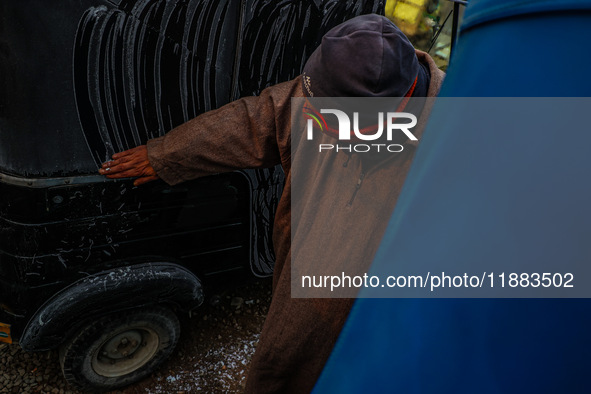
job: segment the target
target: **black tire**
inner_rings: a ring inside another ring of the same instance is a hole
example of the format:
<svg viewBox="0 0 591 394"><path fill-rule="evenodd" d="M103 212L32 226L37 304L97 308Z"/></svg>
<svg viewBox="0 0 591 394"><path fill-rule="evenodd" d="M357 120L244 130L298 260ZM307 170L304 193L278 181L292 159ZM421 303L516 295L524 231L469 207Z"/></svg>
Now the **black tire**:
<svg viewBox="0 0 591 394"><path fill-rule="evenodd" d="M120 388L145 378L170 356L177 344L180 332L180 324L176 315L167 308L156 306L147 309L138 309L105 316L89 323L74 334L70 340L60 348L60 361L63 374L67 381L74 386L85 391L102 392Z"/></svg>

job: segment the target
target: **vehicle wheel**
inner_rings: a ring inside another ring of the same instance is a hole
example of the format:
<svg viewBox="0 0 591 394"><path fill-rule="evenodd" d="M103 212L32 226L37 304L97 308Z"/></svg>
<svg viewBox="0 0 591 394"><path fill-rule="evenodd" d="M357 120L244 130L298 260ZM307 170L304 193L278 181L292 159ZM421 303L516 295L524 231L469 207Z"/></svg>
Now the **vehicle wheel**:
<svg viewBox="0 0 591 394"><path fill-rule="evenodd" d="M72 338L60 348L60 361L63 374L69 383L83 390L90 391L105 391L117 389L143 379L170 356L176 345L180 331L180 324L176 315L165 307L152 307L148 309L133 310L105 316L87 325L74 334Z"/></svg>

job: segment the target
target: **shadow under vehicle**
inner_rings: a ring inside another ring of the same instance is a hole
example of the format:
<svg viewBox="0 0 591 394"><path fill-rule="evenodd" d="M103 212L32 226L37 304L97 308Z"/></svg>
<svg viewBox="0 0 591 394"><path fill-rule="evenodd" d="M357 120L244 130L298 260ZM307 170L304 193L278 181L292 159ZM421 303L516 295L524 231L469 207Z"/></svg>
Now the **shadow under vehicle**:
<svg viewBox="0 0 591 394"><path fill-rule="evenodd" d="M360 13L383 13L383 1L144 0L0 1L0 341L18 344L28 352L59 348L62 371L69 382L84 390L101 391L122 387L145 377L172 353L179 335L179 318L198 307L215 288L271 275L274 258L270 242L273 213L281 193L283 176L280 168L240 171L207 177L172 187L159 181L135 188L130 180L115 181L96 175L100 164L116 152L139 145L208 110L243 96L258 94L266 86L295 77L329 28Z"/></svg>

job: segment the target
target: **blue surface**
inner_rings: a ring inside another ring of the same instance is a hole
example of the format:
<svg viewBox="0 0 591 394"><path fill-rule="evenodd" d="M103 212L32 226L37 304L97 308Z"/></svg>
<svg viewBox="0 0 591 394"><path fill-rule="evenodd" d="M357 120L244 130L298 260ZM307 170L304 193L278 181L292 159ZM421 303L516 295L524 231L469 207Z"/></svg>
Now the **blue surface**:
<svg viewBox="0 0 591 394"><path fill-rule="evenodd" d="M487 22L517 16L522 16L543 13L550 13L591 10L591 2L588 0L469 0L469 6L462 22L462 29L465 30L474 26L479 26Z"/></svg>
<svg viewBox="0 0 591 394"><path fill-rule="evenodd" d="M591 393L591 338L591 301L578 299L359 299L354 306L347 323L315 389L315 393L376 393L389 392L412 393ZM591 58L587 38L591 20L588 1L564 1L559 13L549 1L497 1L475 1L467 8L466 19L471 23L462 31L441 95L451 97L591 97L591 79L587 74ZM398 241L422 236L425 227L440 226L442 231L453 232L456 239L468 236L476 229L485 236L479 245L464 244L450 245L459 254L467 248L494 248L503 233L495 222L484 223L469 211L488 206L494 219L495 201L465 201L466 221L463 226L440 222L437 214L421 216L421 206L426 200L413 198L417 191L439 198L440 182L430 160L442 148L435 141L442 127L450 140L454 139L454 122L461 124L461 116L447 117L444 127L435 111L424 137L372 270L381 271L396 263L396 259L435 259L428 245L438 239L424 239L422 247L404 255L393 255L387 250ZM531 175L551 184L566 182L557 167L568 156L578 153L578 167L566 168L568 181L587 194L591 189L589 156L581 146L591 146L591 132L578 132L573 139L567 130L560 130L554 135L540 135L534 130L524 130L532 139L543 139L554 154L540 159L516 150L503 154L497 164L500 183L518 166L530 168ZM540 218L587 215L589 201L562 194L557 187L555 193L541 194L515 183L514 188L520 199L512 208L515 216L524 210L539 212ZM587 248L581 246L580 239L591 234L588 228L558 242L546 235L545 227L561 225L547 221L546 226L534 223L525 235L530 241L537 239L542 248L588 261ZM457 180L447 185L445 198L460 198L468 189L478 186ZM475 157L488 146L472 143ZM474 160L474 168L490 166L490 162ZM514 249L514 253L528 259L529 250ZM455 157L452 151L445 155L451 168ZM455 149L466 149L458 141ZM591 216L582 220L591 223ZM532 256L540 250L531 250Z"/></svg>

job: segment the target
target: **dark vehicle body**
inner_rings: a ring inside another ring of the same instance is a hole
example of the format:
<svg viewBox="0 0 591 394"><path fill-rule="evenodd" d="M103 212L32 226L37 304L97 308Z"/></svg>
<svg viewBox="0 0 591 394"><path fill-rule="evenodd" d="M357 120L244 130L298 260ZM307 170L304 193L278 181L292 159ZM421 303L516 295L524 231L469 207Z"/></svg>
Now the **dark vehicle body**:
<svg viewBox="0 0 591 394"><path fill-rule="evenodd" d="M257 95L264 87L296 77L325 32L333 26L358 14L383 12L383 1L146 0L18 1L0 0L0 341L18 343L26 350L36 351L66 346L90 325L137 309L164 308L177 314L197 308L208 294L208 289L271 275L274 258L270 241L274 210L282 192L283 176L280 168L246 170L206 177L171 187L160 181L134 188L132 180L115 181L96 175L100 164L114 153L137 146L206 111L243 96ZM92 388L116 387L132 382L121 378ZM74 384L80 377L69 375L62 356L62 370Z"/></svg>

